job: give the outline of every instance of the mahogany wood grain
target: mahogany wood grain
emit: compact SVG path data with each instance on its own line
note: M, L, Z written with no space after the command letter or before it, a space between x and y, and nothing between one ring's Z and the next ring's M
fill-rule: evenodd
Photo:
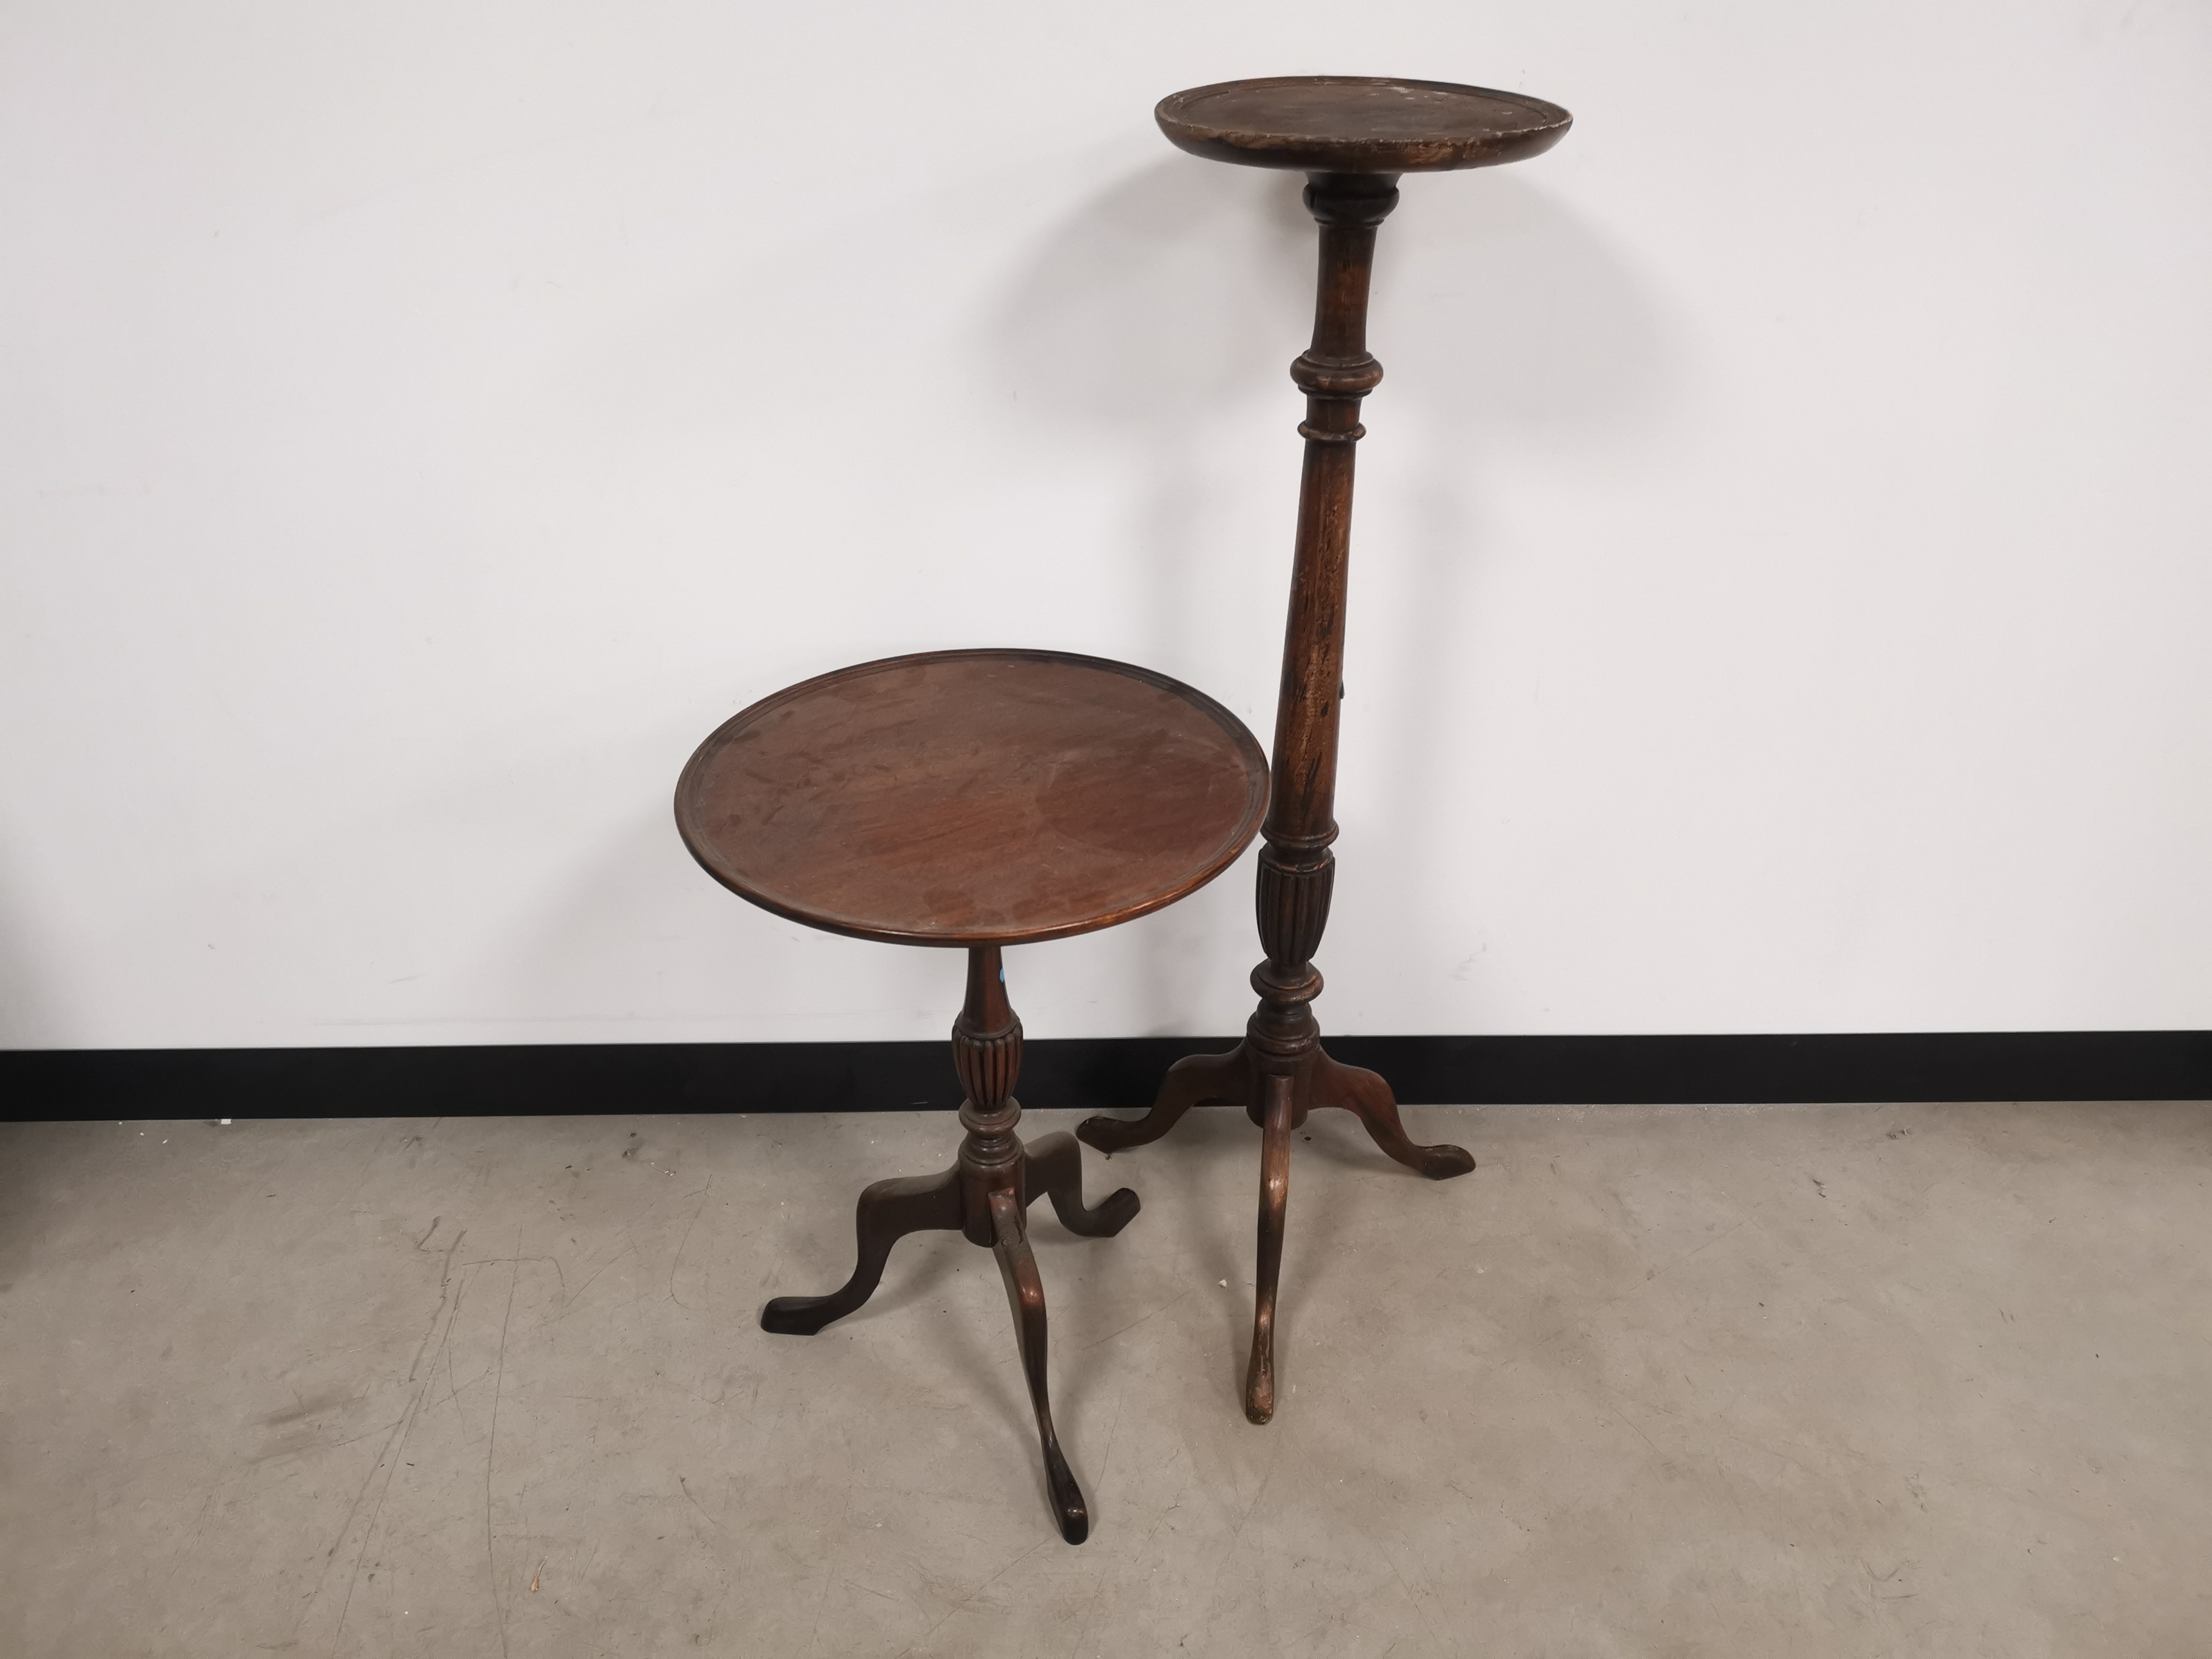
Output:
M763 908L819 929L893 942L938 945L1031 943L1103 928L1159 909L1213 878L1249 844L1267 797L1267 761L1252 733L1214 700L1165 676L1117 662L1046 651L960 650L896 658L837 671L780 691L733 716L702 744L683 771L675 799L678 825L694 857L720 882Z
M1261 1425L1271 1420L1275 1403L1273 1328L1287 1204L1291 1133L1294 1111L1293 1078L1273 1073L1265 1078L1262 1147L1255 1264L1255 1324L1246 1383L1246 1411L1249 1420Z
M877 1288L891 1248L898 1239L918 1231L951 1231L994 1252L1007 1289L1024 1376L1037 1422L1049 1504L1062 1536L1069 1544L1083 1543L1090 1530L1087 1506L1061 1451L1051 1419L1046 1366L1046 1308L1043 1287L1026 1236L1025 1211L1036 1196L1048 1196L1063 1225L1080 1237L1105 1237L1119 1232L1141 1209L1136 1193L1119 1188L1092 1208L1083 1205L1080 1149L1067 1133L1052 1133L1025 1147L1016 1132L1022 1109L1012 1092L1019 1072L1022 1029L1006 994L1000 946L969 946L966 997L952 1032L955 1069L968 1093L959 1113L964 1136L955 1166L936 1176L879 1181L863 1191L856 1212L857 1262L846 1285L826 1296L775 1297L762 1310L761 1326L772 1333L811 1335L862 1305Z
M1051 1415L1047 1380L1048 1316L1042 1281L1025 1233L1024 1208L1012 1191L994 1190L989 1195L989 1217L994 1230L994 1251L1016 1328L1018 1349L1038 1431L1051 1504L1064 1540L1073 1546L1088 1538L1088 1507L1061 1451Z
M1565 133L1572 118L1543 100L1443 82L1326 76L1280 77L1200 88L1164 99L1155 113L1164 132L1181 148L1212 160L1309 171L1304 202L1320 227L1316 316L1311 346L1291 364L1291 376L1307 398L1304 455L1273 754L1273 787L1256 878L1255 911L1265 958L1251 975L1259 1001L1239 1048L1226 1055L1187 1057L1170 1069L1149 1113L1136 1121L1094 1116L1076 1131L1085 1142L1109 1152L1159 1139L1194 1104L1212 1099L1242 1105L1264 1131L1253 1340L1244 1406L1253 1423L1268 1422L1276 1403L1273 1337L1287 1195L1290 1133L1316 1106L1352 1110L1387 1155L1435 1180L1472 1170L1474 1158L1457 1146L1416 1146L1405 1133L1390 1087L1377 1073L1340 1065L1325 1054L1311 1006L1323 985L1312 961L1325 933L1334 887L1334 794L1337 767L1355 445L1365 434L1358 412L1383 372L1365 345L1365 328L1376 230L1398 203L1400 173L1493 165L1540 154Z
M775 913L829 931L911 944L966 946L966 995L951 1035L964 1134L955 1165L937 1176L879 1181L862 1193L855 1214L856 1264L845 1285L825 1296L775 1297L762 1310L764 1330L811 1335L861 1306L875 1291L896 1241L916 1231L955 1231L995 1254L1008 1295L1056 1525L1071 1545L1088 1537L1088 1509L1059 1445L1048 1396L1045 1291L1025 1232L1028 1204L1045 1194L1070 1232L1098 1238L1118 1233L1139 1211L1138 1195L1125 1188L1086 1208L1079 1144L1063 1133L1024 1146L1018 1132L1023 1028L1006 994L1002 947L1103 927L1161 908L1214 877L1247 847L1258 830L1268 789L1265 757L1249 731L1214 701L1161 674L1103 659L1042 651L966 650L896 658L826 674L763 699L720 727L693 755L677 787L676 821L697 861L726 886Z
M1541 154L1565 136L1572 118L1559 106L1517 94L1448 82L1366 76L1282 76L1221 83L1190 89L1164 99L1154 112L1160 128L1177 147L1210 160L1314 173L1388 173L1450 170L1505 163Z

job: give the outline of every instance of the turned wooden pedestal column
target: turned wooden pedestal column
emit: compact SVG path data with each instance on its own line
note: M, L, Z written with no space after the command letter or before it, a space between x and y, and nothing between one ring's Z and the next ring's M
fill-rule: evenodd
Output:
M1048 1316L1043 1286L1026 1232L1027 1207L1037 1196L1048 1196L1063 1226L1079 1236L1101 1237L1117 1234L1141 1207L1134 1192L1121 1188L1093 1209L1082 1204L1080 1149L1068 1134L1054 1133L1024 1146L1017 1131L1022 1109L1012 1093L1019 1069L1023 1030L1006 994L1000 947L970 947L965 1002L952 1031L953 1064L967 1093L959 1114L964 1133L955 1165L938 1175L879 1181L863 1191L856 1208L857 1261L848 1284L827 1296L774 1297L763 1310L761 1326L771 1333L811 1335L864 1304L877 1287L891 1249L898 1239L921 1231L954 1231L994 1252L1015 1323L1018 1349L1040 1437L1051 1510L1066 1541L1080 1544L1090 1530L1087 1505L1061 1450L1050 1410L1047 1372Z
M1287 1201L1290 1133L1316 1106L1352 1110L1387 1154L1434 1180L1468 1173L1475 1161L1462 1147L1414 1145L1405 1133L1390 1087L1377 1073L1340 1065L1324 1052L1312 1006L1323 984L1312 963L1328 920L1333 888L1335 783L1354 460L1362 402L1383 375L1364 338L1376 229L1398 204L1401 174L1497 164L1540 153L1565 133L1571 117L1544 101L1449 83L1341 77L1291 77L1204 87L1164 100L1156 113L1164 132L1181 148L1209 159L1307 172L1304 200L1321 231L1313 343L1291 367L1291 380L1306 393L1305 453L1256 908L1265 958L1251 976L1260 1000L1241 1044L1228 1054L1188 1057L1172 1067L1151 1111L1142 1120L1089 1119L1077 1133L1108 1152L1156 1139L1200 1101L1238 1103L1263 1129L1254 1334L1244 1399L1248 1418L1265 1424L1274 1411L1273 1322Z

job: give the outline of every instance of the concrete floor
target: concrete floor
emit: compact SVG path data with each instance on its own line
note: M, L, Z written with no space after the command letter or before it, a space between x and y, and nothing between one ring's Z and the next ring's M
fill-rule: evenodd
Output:
M1258 1137L1237 1113L1200 1111L1163 1144L1091 1165L1094 1194L1127 1181L1146 1208L1118 1240L1077 1241L1036 1207L1060 1425L1095 1518L1091 1542L1071 1549L1051 1529L1004 1301L989 1255L945 1235L902 1243L874 1303L817 1339L769 1337L754 1322L768 1294L831 1289L848 1269L850 1200L866 1179L943 1167L957 1137L949 1115L30 1126L0 1132L0 1650L10 1655L1283 1655L2206 1656L2212 1633L2212 1109L2192 1104L1416 1111L1413 1127L1477 1152L1473 1176L1431 1186L1383 1161L1340 1114L1316 1119L1294 1158L1276 1423L1252 1428L1240 1410Z

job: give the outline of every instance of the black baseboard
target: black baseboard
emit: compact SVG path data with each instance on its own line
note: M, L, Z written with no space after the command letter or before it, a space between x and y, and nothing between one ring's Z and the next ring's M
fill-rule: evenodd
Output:
M945 1043L922 1042L538 1045L325 1048L31 1050L0 1051L0 1117L9 1121L712 1112L951 1109L959 1103ZM1345 1036L1328 1040L1337 1058L1382 1073L1406 1104L1692 1103L2212 1099L2212 1031L2149 1031L1620 1036ZM1226 1049L1233 1038L1038 1039L1025 1045L1018 1094L1032 1108L1136 1109L1147 1104L1164 1068L1181 1054Z

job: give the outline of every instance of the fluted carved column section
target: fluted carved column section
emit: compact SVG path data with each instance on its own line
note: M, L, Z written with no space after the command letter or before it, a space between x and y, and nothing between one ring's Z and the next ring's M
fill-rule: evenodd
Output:
M1255 893L1259 932L1267 958L1252 975L1261 1001L1247 1030L1264 1070L1290 1070L1319 1040L1310 1006L1322 983L1310 965L1325 929L1333 885L1334 793L1343 678L1343 643L1355 445L1365 431L1358 418L1362 399L1382 380L1382 367L1366 349L1364 330L1376 229L1398 202L1395 174L1312 174L1304 198L1320 226L1319 272L1313 343L1291 366L1291 379L1307 396L1307 416L1298 428L1306 445L1272 765L1273 787Z
M990 1190L1011 1188L1025 1207L1022 1147L1016 1131L1022 1110L1012 1092L1020 1066L1024 1030L1005 994L1000 948L991 945L969 948L966 999L951 1031L955 1069L965 1092L959 1118L966 1132L959 1155L963 1188L963 1233L974 1243L988 1246L995 1243L988 1196Z
M1319 851L1316 861L1301 866L1285 863L1281 850L1271 846L1263 850L1259 860L1255 897L1256 920L1270 967L1301 969L1316 951L1329 914L1334 878L1334 858L1325 849Z
M965 1091L965 1103L980 1121L1001 1115L1018 1073L1022 1048L1022 1028L1017 1017L1010 1028L994 1033L978 1033L957 1020L953 1030L956 1070Z

